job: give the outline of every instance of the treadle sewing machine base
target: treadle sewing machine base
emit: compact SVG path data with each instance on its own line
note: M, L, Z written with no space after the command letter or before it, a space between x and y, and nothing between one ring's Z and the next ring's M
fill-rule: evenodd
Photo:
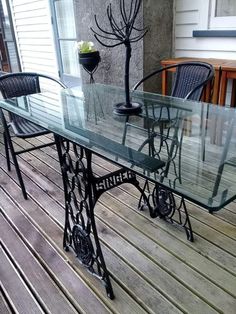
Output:
M174 194L169 190L157 184L147 198L145 191L146 183L143 189L141 188L134 172L123 168L100 177L95 177L92 170L92 153L89 149L83 148L55 134L55 139L57 147L62 174L65 198L65 220L63 246L67 252L71 247L82 265L86 267L88 271L102 281L105 286L107 294L110 299L114 299L114 295L109 275L103 255L96 227L94 212L94 208L100 196L105 192L124 183L129 183L135 186L141 194L139 205L139 209L149 208L151 218L160 217L172 223L176 223L184 228L189 240L193 242L193 235L191 226L185 203L183 197L178 207L176 204ZM178 222L173 216L177 212L179 218Z

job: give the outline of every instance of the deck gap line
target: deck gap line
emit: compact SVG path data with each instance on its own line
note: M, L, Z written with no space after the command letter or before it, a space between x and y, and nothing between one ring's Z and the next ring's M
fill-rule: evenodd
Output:
M11 314L18 314L18 312L15 307L14 304L13 305L10 301L10 298L8 294L5 290L4 287L3 288L1 284L0 287L0 292L2 295L2 297L4 301L11 312ZM1 246L1 242L0 240L0 244Z
M137 210L130 205L125 203L122 199L119 198L114 195L112 195L116 200L122 204L143 217L145 217L148 221L152 222L163 230L164 230L169 234L170 234L179 240L186 244L187 243L183 240L181 240L176 236L171 233L171 229L170 231L163 228L159 225L156 223L157 219L156 220L146 216L143 213L142 215L142 211L141 211L137 209ZM205 225L210 229L222 234L230 239L231 239L234 241L236 241L236 240L231 237L226 235L225 233L220 231L198 219L193 216L190 215L190 212L189 214L191 217L193 219L200 222L201 224ZM210 241L206 238L200 234L195 230L192 231L201 238L205 240L210 243L219 247L226 252L231 255L235 257L236 257L233 253L226 250L224 250L224 248L219 246L218 244L214 244L214 242ZM191 244L188 243L188 240L187 242L192 248ZM179 226L174 226L175 228ZM195 204L190 203L193 205ZM203 209L198 209L201 210ZM164 221L163 219L162 221ZM210 213L209 214L210 216Z
M216 262L216 264L232 274L233 275L235 276L235 273L231 272L230 270L226 269L223 267L221 267L223 266L217 263L219 262ZM165 230L166 229L161 228L161 229L170 234L173 236L171 233L171 230L170 232ZM205 257L210 259L210 260L214 262L216 261L210 258L208 257L210 256L205 256ZM53 216L49 215L53 220L57 222L54 218ZM37 202L39 201L35 200L38 205L42 208L42 206ZM183 240L181 240L179 241L181 241L186 244L187 243ZM59 205L63 207L63 205L58 202L56 202L60 204ZM130 205L129 208L131 208L134 212L134 210ZM207 242L208 240L203 237L200 237L206 240ZM123 203L123 202L118 199L118 201ZM140 213L143 217L142 213L138 212L139 215ZM224 248L217 246L221 249L222 249ZM51 198L52 198L50 194L48 194ZM32 197L31 197L31 198L35 199ZM46 214L48 214L47 211ZM227 253L229 252L227 251L226 251ZM29 177L28 178L31 180ZM45 192L44 189L43 191ZM108 193L110 194L109 191ZM115 195L114 197L116 198ZM125 205L127 206L126 203ZM172 254L174 255L173 252ZM41 188L40 186L39 188ZM150 221L152 221L151 219ZM230 252L229 254L231 254ZM179 240L178 238L177 239Z
M34 298L35 300L45 313L46 314L50 314L50 312L49 310L38 295L34 288L25 276L23 271L18 264L14 259L10 252L4 244L5 243L1 243L1 246L6 255L9 259L20 277L23 281L27 287ZM10 223L11 227L13 226ZM0 210L2 213L1 209ZM13 230L16 232L14 229ZM36 257L35 255L34 257Z
M190 218L199 222L202 224L206 225L209 228L218 232L229 238L234 241L236 241L236 239L232 237L224 232L215 228L214 226L208 225L205 221L198 218L193 214L192 214L188 211L189 216ZM116 196L112 196L115 198L121 203L134 210L134 209L131 205L127 204L117 197ZM198 209L199 210L203 211L203 210L207 211L206 210L188 200L185 200L192 206L196 206ZM136 199L138 203L138 198L137 198L134 193L133 195L122 188L121 189L123 192L128 194ZM221 218L217 216L214 216L214 214L213 214L214 218L221 220ZM233 226L234 227L236 225L229 223L231 222L226 221L228 224ZM179 200L180 198L180 196L176 194L174 194ZM211 214L206 212L206 214L212 215ZM197 234L197 231L196 233L194 229L193 232ZM150 221L153 221L149 218L151 217L148 217ZM139 209L138 212L141 212ZM181 211L182 212L183 212L182 208Z
M199 294L185 283L182 280L172 273L160 263L159 263L141 249L134 244L127 238L123 236L120 232L115 229L109 224L101 218L97 217L98 221L99 220L104 224L111 229L119 236L140 252L148 259L163 270L165 272L172 277L183 286L192 293L215 310L220 313L222 311L213 304L210 304L209 301ZM110 248L113 253L119 256L120 259L128 265L136 272L155 289L160 293L183 312L187 312L184 309L179 307L179 305L164 292L155 285L157 284L154 283L141 272L140 272L138 268L131 263L126 259L124 258L108 244L105 244Z
M41 204L41 202L40 204L36 198L35 200L35 197L28 193L27 194L28 196L31 200L32 201L38 205L36 206L39 206L43 212L59 226L61 226L59 221L56 220L54 216L53 216L45 210ZM19 207L21 206L15 200L8 192L5 188L1 186L0 188L1 188L7 196L11 199L13 203ZM21 190L20 186L18 184L18 180L16 180L11 176L8 175L8 172L1 168L4 173L9 176L12 181L18 186L20 192ZM36 186L39 188L41 187ZM45 190L44 192L46 193ZM54 201L53 198L52 200ZM23 209L22 206L21 208Z
M216 261L210 258L208 257L210 256L204 256L209 259L215 263L219 266L221 267L232 274L233 275L235 276L235 273L230 271L231 270L226 269ZM57 222L52 215L49 215L53 220ZM37 204L39 204L39 205L42 209L42 206L37 202L39 201L35 200ZM203 237L200 237L206 240L207 242L208 240ZM168 233L172 235L171 232L171 230L170 232L168 231ZM129 206L129 209L130 207L133 211L132 207ZM162 230L165 230L166 233L167 231L164 229L162 228ZM223 248L221 247L217 246L221 249ZM62 207L64 205L62 205L59 203ZM118 200L119 202L121 201L119 200ZM47 211L46 214L48 214ZM143 215L140 213L139 213L139 214ZM226 251L227 253L229 252L227 251ZM30 177L29 179L31 180ZM51 197L49 194L48 195ZM184 241L183 242L186 244ZM172 254L174 255L173 252Z
M71 303L75 309L78 309L78 305L80 307L79 303L76 302L75 299L70 293L64 285L65 284L61 283L59 279L57 279L57 275L51 270L48 267L41 256L36 252L34 248L30 243L24 236L21 231L20 231L12 220L12 219L5 215L3 210L0 206L0 212L16 233L31 253L37 260L42 267L53 281L55 284L63 294ZM52 247L52 249L56 251L57 255L59 255L62 260L71 268L71 266L66 256L64 256L58 252L57 246L52 245L53 241L48 241L47 237L44 237L44 232L42 232L42 235L44 238L48 243L48 245ZM81 272L77 271L76 273L79 278L84 284L86 286L92 291L93 294L97 296L96 291L91 284L88 284L87 280L85 280L84 276ZM41 234L41 230L37 227L36 228L34 224L33 227ZM78 313L84 313L83 309L80 308L80 312ZM23 214L28 221L28 217ZM99 299L103 301L101 297L99 295ZM52 314L49 311L48 314ZM106 303L104 304L108 307Z
M158 241L158 239L152 237L140 229L134 224L118 213L110 207L104 204L102 204L105 208L112 212L131 226L137 230L141 233L146 237L148 238L170 254L185 264L190 268L198 273L206 279L228 294L229 294L233 297L235 297L236 296L220 285L206 274L202 273L200 268L197 268L188 262L188 261L181 258L176 254ZM109 225L103 221L103 219L96 215L97 219L101 220L110 228L114 231L120 235L120 233L115 229L114 229ZM236 273L231 273L228 269L227 272L236 277ZM152 260L145 252L141 251L145 256L146 254L148 258ZM215 264L219 267L219 265L213 261L209 259L209 260ZM187 244L183 241L179 240L180 241L184 244ZM226 270L224 267L220 267L224 270ZM135 246L131 241L130 243L134 246ZM135 247L139 250L140 251L139 247ZM197 254L201 255L198 251ZM193 249L193 251L195 251L196 252L197 251ZM173 236L172 234L169 235ZM154 227L156 227L155 224ZM101 241L103 241L102 238ZM189 248L192 249L192 247ZM154 261L156 264L155 260Z

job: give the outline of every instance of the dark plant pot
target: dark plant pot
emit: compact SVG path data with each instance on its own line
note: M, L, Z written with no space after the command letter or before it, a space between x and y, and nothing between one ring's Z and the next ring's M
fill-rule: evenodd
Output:
M79 53L79 62L88 72L92 72L97 66L101 59L100 56L99 51L93 51L95 52L85 53Z

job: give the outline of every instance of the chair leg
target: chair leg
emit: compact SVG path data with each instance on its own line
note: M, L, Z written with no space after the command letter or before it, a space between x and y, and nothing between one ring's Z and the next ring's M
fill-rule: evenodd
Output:
M27 199L27 194L23 180L19 166L15 151L14 150L13 144L11 140L10 134L9 133L9 129L5 130L5 137L7 144L9 147L11 153L12 159L14 163L17 175L21 188L24 198Z
M27 199L27 194L24 183L21 173L18 162L13 146L12 142L10 143L9 144L10 149L12 156L12 157L15 167L17 175L22 191L24 198Z
M11 166L9 152L8 144L5 132L4 130L3 135L5 150L5 152L7 164L8 171L11 171Z
M7 124L5 117L1 108L0 109L0 117L3 125L4 131L4 140L6 152L6 156L8 165L7 166L9 170L10 164L9 154L8 147L9 147L16 170L17 175L22 191L24 198L27 199L27 195L23 180L18 163L15 151L14 150L13 143L12 143L8 125ZM7 156L8 153L8 158Z

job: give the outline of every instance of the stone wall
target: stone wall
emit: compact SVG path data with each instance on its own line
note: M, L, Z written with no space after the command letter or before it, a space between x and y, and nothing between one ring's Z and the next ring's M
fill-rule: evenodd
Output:
M130 67L130 85L131 87L147 73L156 67L161 59L171 56L172 43L173 0L143 0L143 6L137 19L137 27L148 26L149 31L146 37L132 46L132 55ZM94 20L95 13L101 27L108 30L109 26L106 10L108 3L112 4L114 15L117 16L119 12L119 0L91 0L87 1L81 0L75 0L76 4L75 13L76 11L76 20L78 36L78 40L90 40L94 42L101 55L102 60L95 76L96 82L114 85L124 86L125 49L124 45L113 48L107 48L98 43L94 37L90 27L96 28ZM82 72L84 80L87 76ZM128 4L131 0L126 0Z

